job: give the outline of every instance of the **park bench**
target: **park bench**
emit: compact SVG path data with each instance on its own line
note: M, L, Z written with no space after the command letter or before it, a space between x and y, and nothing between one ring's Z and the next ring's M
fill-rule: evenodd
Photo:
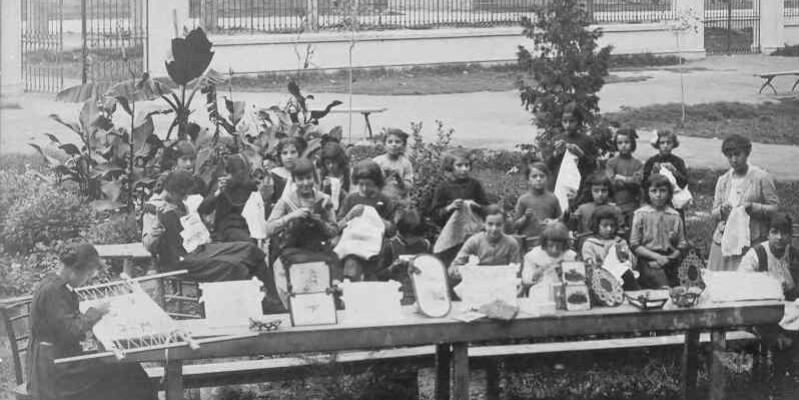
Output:
M369 108L356 108L354 107L350 109L344 109L334 108L330 110L330 113L335 113L339 114L352 112L353 113L359 113L364 116L366 129L370 139L373 137L373 132L369 117L372 114L378 114L387 111L386 107L380 108L375 107Z
M771 72L763 73L759 73L754 75L759 77L765 81L761 87L758 93L760 94L766 87L770 87L774 94L778 94L776 88L772 85L772 81L779 76L792 76L797 77L792 87L791 91L792 93L799 84L799 70L792 71Z

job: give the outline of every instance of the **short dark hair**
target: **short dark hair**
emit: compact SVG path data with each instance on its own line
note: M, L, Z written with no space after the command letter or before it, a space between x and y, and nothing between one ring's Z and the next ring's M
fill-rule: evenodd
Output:
M503 216L502 217L504 222L505 217L502 208L497 204L490 204L484 208L484 214L486 218L490 216L497 215Z
M308 159L304 157L299 157L295 162L290 172L293 179L295 179L302 176L311 175L315 178L315 170L312 162Z
M366 179L372 180L377 186L382 188L384 184L382 170L378 164L371 160L367 159L359 162L353 167L352 178L354 184L357 184L359 180Z
M672 198L674 193L674 189L671 183L667 177L661 174L657 173L652 173L649 177L646 182L643 189L643 195L645 203L651 204L651 201L649 197L649 188L655 186L653 187L658 187L662 186L667 188L668 192L668 196L666 204L670 204Z
M555 242L564 244L564 249L567 247L569 239L569 232L567 227L561 222L552 222L546 226L540 236L540 245L542 248L546 247L549 242Z
M661 139L666 138L670 139L673 144L673 148L678 148L680 144L678 137L673 131L669 130L660 130L656 132L657 140L653 144L653 148L659 149L659 143Z
M788 213L782 212L775 212L769 220L769 229L775 229L782 233L793 234L793 228L792 219Z
M291 137L285 137L280 139L276 147L276 156L282 166L283 161L280 155L285 147L290 145L295 147L300 156L301 156L307 147L306 141L300 137L293 136Z
M195 181L192 174L186 171L179 170L168 173L163 185L164 190L174 194L185 195L189 193L193 187Z
M388 138L390 136L395 136L399 138L399 139L403 141L404 145L407 145L409 134L400 129L396 128L390 128L385 132L384 139L384 143Z
M599 225L602 220L612 220L616 226L617 231L619 229L618 222L618 215L616 211L613 206L609 205L603 205L596 208L593 213L591 217L590 228L594 234L598 234L599 230Z
M401 213L401 215L397 222L396 227L399 234L404 235L411 235L422 236L424 232L424 225L422 222L421 216L415 208L411 208Z
M66 247L59 256L60 261L67 267L79 271L86 271L90 266L100 265L99 260L99 255L96 249L92 244L85 242L77 242L66 245ZM91 263L88 261L97 261L95 264Z
M619 136L625 136L629 138L631 143L631 152L634 152L637 148L637 143L638 135L635 129L630 127L624 127L617 130L614 136L614 148L618 151L616 143Z
M473 165L473 161L471 158L471 153L463 148L457 148L445 153L445 154L442 160L442 170L446 172L452 172L454 169L454 164L456 160L464 160L468 162L471 167Z
M528 180L533 169L536 169L542 172L549 178L551 174L549 169L544 162L537 161L525 163L523 170L525 178Z
M739 134L730 134L725 137L722 144L722 152L726 157L730 153L737 150L743 150L748 156L751 152L752 146L751 141L747 138Z

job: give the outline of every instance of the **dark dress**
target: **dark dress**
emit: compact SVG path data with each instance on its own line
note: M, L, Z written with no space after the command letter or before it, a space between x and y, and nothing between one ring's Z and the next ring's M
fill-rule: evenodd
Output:
M55 365L53 359L81 355L80 341L101 317L91 309L85 314L79 313L79 299L64 279L57 275L52 274L45 277L39 285L34 295L31 305L31 335L28 348L28 389L33 398L40 400L104 400L108 399L131 400L157 399L156 393L142 367L136 363L107 364L95 360L86 362Z
M149 251L157 256L162 271L186 269L190 278L201 282L241 280L253 275L265 280L266 272L265 254L254 243L247 241L220 243L210 243L200 246L189 254L184 248L181 235L182 227L180 219L185 213L184 208L165 201L160 195L151 199L144 207L145 212L142 242Z
M684 188L688 183L688 173L686 165L683 159L675 155L671 154L664 156L658 153L647 160L644 165L643 174L644 187L650 175L653 173L653 167L655 163L671 163L675 168L677 172L673 174L677 184L680 188Z
M258 190L256 183L251 181L243 183L231 188L218 196L210 195L204 198L197 210L200 215L208 215L214 212L214 229L212 235L212 239L216 242L230 242L251 241L249 229L246 221L242 214L245 205L251 193Z
M573 134L563 134L557 138L568 144L575 144L583 151L583 155L578 158L578 167L581 177L580 189L578 193L582 192L583 183L596 170L599 151L594 140L589 136L582 132L577 132ZM565 146L563 150L555 153L548 159L547 165L551 172L552 179L549 180L549 189L553 190L556 183L562 161L566 151Z
M464 178L450 178L443 181L438 185L434 193L431 210L431 214L437 226L444 227L454 211L447 211L447 206L457 199L468 200L472 200L481 206L485 206L489 203L486 194L481 184L477 179L470 177ZM456 256L461 246L457 245L451 248L435 254L446 266L450 265ZM476 214L482 217L482 209L474 210Z

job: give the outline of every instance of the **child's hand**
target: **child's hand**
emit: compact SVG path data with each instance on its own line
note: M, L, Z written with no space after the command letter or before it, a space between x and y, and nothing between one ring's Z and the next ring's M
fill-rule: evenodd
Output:
M229 179L231 179L227 176L222 176L224 177L219 178L217 191L216 192L216 196L218 196L222 193L227 190L229 183Z
M725 203L720 208L720 214L722 219L726 220L730 213L733 207L729 204Z
M664 168L669 171L673 173L676 173L676 169L671 163L665 162L667 163L662 163L661 162L660 167Z
M470 208L473 209L478 209L482 208L482 206L474 201L472 200L466 200L462 203L464 204Z
M359 217L363 214L364 210L364 205L360 204L358 204L353 207L348 213L345 217L344 220L348 221L355 218Z
M579 157L582 157L584 154L583 150L577 145L573 143L568 143L565 145L566 149L570 151L574 154Z
M447 206L447 210L451 212L452 211L463 208L464 199L456 199L451 203Z
M301 208L294 211L289 214L289 219L308 218L311 214L311 210L307 208Z
M669 258L663 255L658 254L654 259L654 261L657 265L658 267L662 268L668 264L670 260Z

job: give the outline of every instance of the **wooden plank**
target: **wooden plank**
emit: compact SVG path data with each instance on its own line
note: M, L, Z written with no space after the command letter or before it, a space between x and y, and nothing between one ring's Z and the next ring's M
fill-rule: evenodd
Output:
M135 242L137 243L117 244L95 245L99 255L102 258L122 258L145 259L152 258L152 254L147 250L141 242Z
M796 71L783 71L777 72L759 73L753 75L763 78L766 78L776 76L797 75L799 75L799 70L794 70Z
M491 358L485 367L486 377L486 398L489 400L500 400L500 382L501 376L500 361L496 358Z
M178 360L169 360L165 362L165 384L166 400L184 400L183 393L184 388L183 385L183 373L182 369L183 365L182 361Z
M765 301L711 306L688 309L641 312L631 307L588 312L559 312L555 315L535 318L521 318L510 322L481 320L470 323L467 330L464 323L448 318L432 319L417 315L408 310L408 314L398 317L396 321L379 326L349 323L345 319L338 325L306 327L288 327L258 336L207 344L195 350L180 348L171 350L171 356L180 359L196 359L244 356L255 354L310 353L369 348L389 348L447 342L476 342L502 339L564 337L579 335L612 334L646 331L668 331L692 329L701 330L777 323L782 318L784 305L781 301ZM125 358L130 362L158 361L164 356L158 352L144 352L129 355Z
M465 399L469 399L469 376L470 378L468 351L468 343L464 342L452 343L452 399L458 400Z
M435 385L435 400L449 400L450 396L450 379L451 357L451 353L450 344L437 344L435 352L436 378Z
M697 394L697 383L699 362L698 358L699 344L699 332L696 330L690 330L685 333L685 341L683 351L682 380L683 390L683 399L688 400L693 400L698 399Z
M379 107L369 108L370 107L360 108L354 107L351 109L352 113L370 114L377 113L381 113L387 111L387 108L383 107ZM333 108L329 113L349 113L350 109Z
M726 376L723 364L721 358L722 353L726 350L726 343L725 332L718 330L711 333L712 338L711 342L712 350L711 355L710 378L710 387L709 400L723 400L725 397Z

